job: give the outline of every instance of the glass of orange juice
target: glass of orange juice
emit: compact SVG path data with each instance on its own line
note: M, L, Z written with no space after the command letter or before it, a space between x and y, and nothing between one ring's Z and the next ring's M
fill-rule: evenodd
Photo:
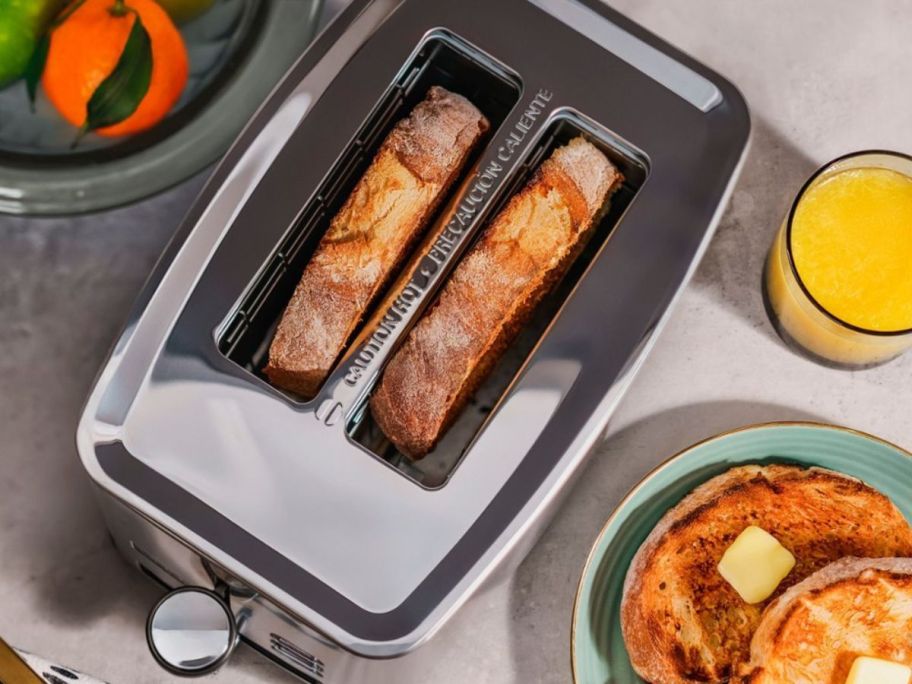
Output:
M773 325L785 341L819 362L842 368L863 368L890 361L912 345L912 157L889 151L865 151L844 156L820 168L799 192L775 238L767 258L764 277L764 300Z

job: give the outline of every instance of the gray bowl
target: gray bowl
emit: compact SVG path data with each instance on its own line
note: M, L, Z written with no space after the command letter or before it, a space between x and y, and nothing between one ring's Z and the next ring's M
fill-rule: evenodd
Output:
M195 20L180 27L188 49L191 76L178 104L160 124L142 134L116 139L87 135L75 149L70 149L76 130L59 116L40 92L34 113L30 111L23 81L0 90L0 213L56 215L80 213L119 206L147 197L182 181L218 159L277 82L314 36L322 0L217 0L212 8Z

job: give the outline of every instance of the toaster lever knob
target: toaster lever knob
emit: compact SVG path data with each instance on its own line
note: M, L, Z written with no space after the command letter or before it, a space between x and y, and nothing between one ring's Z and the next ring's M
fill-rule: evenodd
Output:
M153 608L147 621L146 634L149 647L157 662L165 669L174 674L185 676L197 676L211 672L221 666L230 655L238 641L238 630L235 618L224 599L215 592L199 587L181 587L165 595Z

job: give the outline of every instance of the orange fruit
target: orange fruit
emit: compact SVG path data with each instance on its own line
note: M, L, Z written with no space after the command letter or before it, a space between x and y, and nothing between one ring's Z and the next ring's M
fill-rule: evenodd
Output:
M87 117L87 104L97 87L114 71L136 18L131 11L116 17L110 12L115 0L86 0L62 24L53 30L42 80L43 89L51 102L64 118L75 126L82 126ZM131 134L147 129L160 121L177 101L187 81L189 68L186 48L179 32L166 12L153 0L127 0L126 6L139 15L150 39L153 64L149 88L135 111L122 122L94 131L102 135L115 136Z

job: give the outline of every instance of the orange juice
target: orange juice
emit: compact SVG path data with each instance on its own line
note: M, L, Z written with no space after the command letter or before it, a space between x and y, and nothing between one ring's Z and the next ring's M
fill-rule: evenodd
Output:
M818 359L843 366L860 367L889 360L912 345L912 158L877 152L852 155L823 168L806 186L777 235L767 261L765 277L767 304L774 324L783 337Z
M883 168L861 168L842 171L827 178L804 194L795 212L791 233L791 248L796 269L810 294L832 315L854 326L877 331L896 331L912 328L912 178L892 170Z

